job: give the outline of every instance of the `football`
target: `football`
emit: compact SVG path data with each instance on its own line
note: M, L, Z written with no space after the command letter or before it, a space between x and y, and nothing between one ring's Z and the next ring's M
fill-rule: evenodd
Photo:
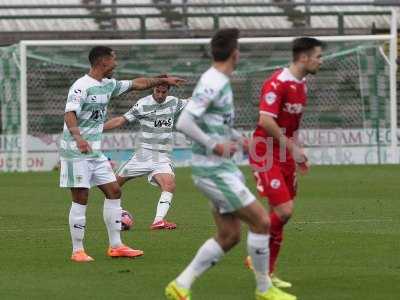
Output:
M121 219L121 230L124 231L129 230L133 227L134 223L134 220L132 214L125 210L122 210Z

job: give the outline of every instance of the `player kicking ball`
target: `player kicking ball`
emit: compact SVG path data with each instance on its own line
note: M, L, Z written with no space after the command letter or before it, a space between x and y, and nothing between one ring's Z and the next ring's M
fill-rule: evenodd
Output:
M63 133L60 142L60 158L61 162L60 179L60 187L71 189L72 203L69 215L69 224L73 249L71 259L76 262L90 262L95 260L86 253L83 245L86 223L86 212L90 187L97 186L105 195L103 215L109 238L109 247L106 254L111 257L137 257L143 255L143 251L130 248L122 243L120 235L121 227L121 191L109 162L101 150L101 143L103 127L107 112L107 106L111 98L119 96L132 90L145 90L161 84L177 85L184 81L176 77L164 78L140 78L129 80L118 81L112 78L113 72L117 64L116 53L110 48L102 46L98 46L91 49L89 59L91 66L89 73L78 79L72 86L69 91L65 112Z
M259 119L257 127L254 133L250 155L250 162L257 184L258 191L262 197L266 197L270 206L271 236L269 243L270 255L269 271L273 284L278 287L287 288L292 286L290 282L283 281L274 275L276 263L280 250L283 238L283 228L292 216L297 187L296 174L296 169L302 173L307 173L309 168L307 158L300 146L296 145L296 136L307 99L307 90L305 77L309 74L316 74L322 63L322 51L323 43L315 38L303 37L294 40L292 46L293 61L288 68L279 69L264 82L261 92L259 108ZM251 258L247 257L246 264L251 268Z
M168 84L162 84L155 87L152 94L138 100L136 104L125 114L111 119L105 123L104 130L108 130L120 127L129 122L139 121L140 125L140 130L138 138L139 143L138 148L132 158L123 164L117 172L117 182L122 187L127 181L137 177L147 175L150 183L160 187L161 193L158 203L154 220L150 227L152 230L165 229L170 230L176 228L176 224L168 221L165 218L171 205L173 196L175 189L175 179L173 163L170 157L173 143L173 136L175 120L188 101L168 95L170 87ZM161 75L160 78L167 78L167 75Z
M201 77L192 95L192 99L183 110L177 122L177 128L193 139L192 176L195 185L210 201L213 207L212 211L217 230L216 236L207 240L200 248L191 262L178 277L167 285L165 293L168 300L191 300L191 287L195 280L216 263L239 242L241 231L241 220L249 226L247 239L247 250L253 262L256 283L255 300L296 300L295 296L288 294L273 286L268 274L269 250L269 219L266 210L245 185L243 175L237 166L229 159L238 149L238 145L241 141L241 137L233 128L234 112L233 95L229 77L234 70L239 58L238 41L239 33L238 29L222 29L215 34L211 41L211 49L213 60L213 64Z

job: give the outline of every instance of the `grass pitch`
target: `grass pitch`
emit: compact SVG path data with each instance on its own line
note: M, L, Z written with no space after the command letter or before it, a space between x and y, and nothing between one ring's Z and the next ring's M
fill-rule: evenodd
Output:
M77 264L69 261L71 249L68 227L68 213L70 205L69 191L58 188L58 173L0 174L0 299L132 299L155 300L164 299L163 292L165 285L177 275L191 259L200 245L215 232L206 199L192 186L189 169L177 169L177 192L168 218L178 223L178 230L151 232L148 227L153 218L159 194L158 190L142 179L130 182L123 189L123 207L134 214L136 223L133 230L123 233L123 239L127 244L145 250L145 256L134 260L120 259L111 259L105 256L107 237L102 218L103 197L100 192L92 190L87 216L86 251L97 260L89 264ZM400 166L331 166L327 167L314 167L308 176L300 179L299 196L296 200L295 216L286 228L284 244L278 266L278 272L281 277L292 282L295 286L289 290L301 300L389 300L400 299ZM198 280L193 287L193 300L241 300L254 299L254 287L253 275L243 267L243 260L246 255L245 234L243 241L218 264ZM245 168L248 184L254 190L254 182L250 175L249 169Z

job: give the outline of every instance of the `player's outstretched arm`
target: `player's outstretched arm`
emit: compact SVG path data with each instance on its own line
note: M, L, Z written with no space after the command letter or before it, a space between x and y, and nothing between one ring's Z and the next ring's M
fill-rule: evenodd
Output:
M137 78L132 80L132 90L146 90L162 84L167 84L171 86L179 86L185 83L187 81L183 79L178 77L157 78L147 78L141 77L143 78Z
M109 130L121 127L127 122L127 119L125 117L121 116L117 117L116 117L109 120L104 124L104 130Z
M80 132L76 115L75 111L68 111L70 112L66 112L64 117L66 125L77 144L77 146L81 153L88 153L92 151L92 150L88 142L82 138Z

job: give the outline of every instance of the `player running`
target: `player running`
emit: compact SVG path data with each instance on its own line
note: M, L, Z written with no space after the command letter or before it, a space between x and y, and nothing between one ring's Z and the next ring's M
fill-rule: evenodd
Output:
M209 199L213 207L213 215L217 230L216 236L206 241L200 248L192 261L180 275L166 287L165 293L167 298L171 300L191 300L190 290L193 282L207 270L221 259L223 255L238 243L240 238L240 221L247 223L249 228L247 243L248 253L252 257L257 285L255 298L259 300L293 300L297 298L284 292L272 286L268 273L269 249L268 245L269 237L269 220L267 212L245 185L243 175L235 164L229 159L238 149L238 144L241 138L233 129L234 111L232 90L229 77L234 70L239 58L238 41L239 31L235 29L222 29L215 34L211 41L211 49L213 60L213 64L201 77L193 93L192 99L183 110L177 122L177 128L193 139L193 180L198 189Z
M269 242L270 250L270 258L269 271L273 284L278 287L285 288L292 287L291 283L283 281L274 275L275 267L283 238L283 230L284 226L292 216L297 185L296 178L296 166L301 173L307 173L309 166L306 157L301 147L296 144L296 135L307 100L307 90L305 76L317 73L322 63L322 51L323 43L315 38L303 37L294 40L292 46L293 61L288 68L279 69L264 82L261 92L259 108L260 112L258 125L253 135L252 150L250 154L250 161L257 184L257 189L261 196L267 197L270 207L270 218L271 224L270 231L271 237ZM246 263L251 268L251 258L247 257Z
M107 106L111 98L119 96L132 90L145 90L161 84L178 85L184 81L177 77L163 78L140 78L129 80L118 81L112 78L113 71L117 65L116 53L110 48L102 46L92 48L89 54L89 59L91 66L89 73L78 79L70 88L66 105L64 128L60 144L61 169L60 174L60 187L70 188L72 196L72 203L69 215L69 223L73 249L71 259L76 262L90 262L94 259L85 253L83 244L86 222L86 211L89 193L89 189L93 186L97 186L105 195L103 215L108 234L110 245L106 254L111 257L135 257L143 255L143 251L133 249L123 244L120 237L121 223L121 208L120 204L121 192L112 169L108 160L101 151L101 143L103 127L107 112Z
M173 133L175 120L188 101L184 99L179 99L173 96L168 95L170 86L166 83L155 87L152 94L138 100L136 104L125 114L107 121L104 126L104 130L114 129L122 126L128 122L138 121L140 123L139 146L135 154L126 162L121 166L117 172L117 182L121 187L129 180L140 176L147 175L150 183L157 186L158 185L162 191L158 203L154 220L150 227L152 229L175 229L177 225L164 219L167 214L171 204L176 185L173 164L170 155L173 143ZM159 77L168 78L165 75Z

